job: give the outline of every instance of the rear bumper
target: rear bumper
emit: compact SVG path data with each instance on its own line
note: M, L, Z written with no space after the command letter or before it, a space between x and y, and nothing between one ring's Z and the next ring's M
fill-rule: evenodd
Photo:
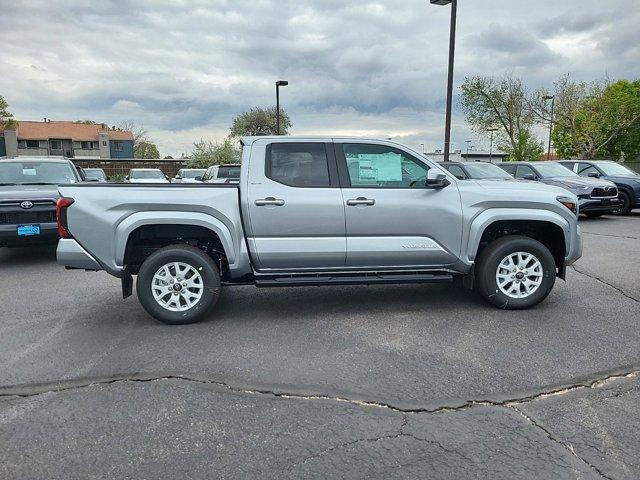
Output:
M595 212L608 212L613 211L619 208L621 201L617 198L595 199L583 199L579 200L579 209L580 213Z
M57 263L68 268L77 269L93 270L97 271L102 269L101 265L80 245L74 239L60 239L57 249Z
M57 223L40 223L40 234L31 236L18 236L17 230L18 225L10 224L0 224L0 247L6 246L15 247L45 244L53 244L58 240Z

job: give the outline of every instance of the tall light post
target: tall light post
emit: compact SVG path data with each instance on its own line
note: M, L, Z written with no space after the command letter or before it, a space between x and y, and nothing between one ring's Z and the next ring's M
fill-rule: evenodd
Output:
M548 160L551 160L551 151L552 135L554 120L555 95L546 95L548 96L543 96L543 100L547 101L551 100L551 110L550 129L549 133L548 154Z
M426 154L425 149L425 144L423 143L420 144L422 148L422 154L424 155Z
M468 158L471 142L472 144L472 140L467 140L465 141L466 145L466 155Z
M445 131L444 154L444 161L449 161L450 150L452 105L453 89L454 62L455 52L456 23L457 11L457 0L430 0L430 4L443 6L451 4L451 18L450 29L449 52L448 78L447 89L447 99L446 112Z
M284 87L288 86L289 82L284 80L280 80L276 82L276 110L277 130L277 135L280 135L280 93L279 91L280 87Z
M488 128L490 129L486 130L490 132L490 159L489 157L490 163L492 163L492 158L493 140L494 134L497 130L498 132L498 128Z

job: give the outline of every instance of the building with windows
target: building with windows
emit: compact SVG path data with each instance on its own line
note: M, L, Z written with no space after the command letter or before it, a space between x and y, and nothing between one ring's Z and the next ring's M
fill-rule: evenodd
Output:
M0 157L5 156L11 158L25 155L34 156L63 156L71 158L103 159L134 158L133 150L134 140L132 132L110 128L104 124L87 124L68 121L54 121L46 119L42 122L28 121L18 121L15 130L3 129L0 125Z

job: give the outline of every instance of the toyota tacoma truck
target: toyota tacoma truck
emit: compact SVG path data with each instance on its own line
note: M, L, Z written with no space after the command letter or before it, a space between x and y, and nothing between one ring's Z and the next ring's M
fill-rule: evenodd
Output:
M70 160L62 158L21 157L14 159L0 159L0 247L19 247L50 243L55 244L58 239L56 220L56 202L58 198L58 184L82 181L82 171L77 169Z
M58 216L60 239L57 252L58 262L70 269L103 270L121 279L124 298L132 294L134 275L139 300L150 315L167 324L188 324L208 317L215 306L222 286L251 284L261 287L452 282L477 291L492 304L503 309L524 309L540 303L552 290L556 277L564 278L566 268L581 256L582 247L576 196L561 188L534 183L460 180L436 163L405 146L386 140L351 138L307 138L278 136L242 138L242 163L239 184L184 184L166 185L120 184L67 185L59 187Z

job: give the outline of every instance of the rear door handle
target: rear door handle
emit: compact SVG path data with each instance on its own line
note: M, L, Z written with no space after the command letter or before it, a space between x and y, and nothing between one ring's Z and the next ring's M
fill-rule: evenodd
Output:
M362 205L371 206L375 205L375 200L373 199L368 199L364 197L359 197L355 199L350 199L346 202L348 206L355 206Z
M286 202L282 199L277 199L273 197L266 197L268 198L255 200L255 205L258 206L266 206L270 205L277 206L284 206Z

